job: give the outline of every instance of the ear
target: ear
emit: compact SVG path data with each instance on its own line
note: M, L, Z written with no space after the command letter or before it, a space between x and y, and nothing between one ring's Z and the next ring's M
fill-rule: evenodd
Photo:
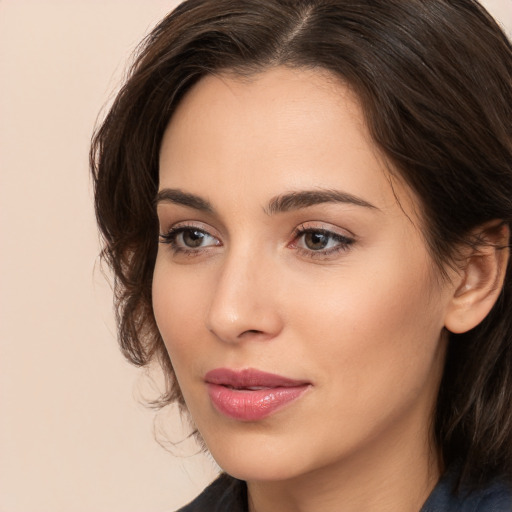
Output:
M501 221L492 221L474 230L471 235L472 240L477 241L462 251L464 256L458 277L454 280L454 292L446 309L445 328L454 333L461 333L469 331L483 321L494 305L500 295L505 277L509 256L510 230L508 225Z

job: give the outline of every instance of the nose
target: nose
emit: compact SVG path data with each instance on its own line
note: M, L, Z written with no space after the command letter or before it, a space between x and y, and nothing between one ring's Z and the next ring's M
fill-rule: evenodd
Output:
M219 272L215 287L214 287L206 320L206 327L219 339L228 343L237 343L248 339L269 340L275 337L281 332L283 325L277 298L277 284L275 270L271 262L267 262L257 255L233 254L226 258Z

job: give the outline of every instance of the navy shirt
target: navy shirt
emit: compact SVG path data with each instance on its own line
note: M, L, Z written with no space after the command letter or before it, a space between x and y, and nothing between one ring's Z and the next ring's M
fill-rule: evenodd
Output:
M452 494L453 486L453 481L457 474L454 470L445 474L440 480L419 512L512 512L512 488L503 481L496 480L492 482L486 487L480 490L469 493L462 492L457 495Z
M470 493L456 495L452 494L454 472L447 472L440 480L419 512L512 512L512 489L503 482L495 481L484 489ZM223 473L193 501L176 512L248 512L247 493L245 482L233 478Z

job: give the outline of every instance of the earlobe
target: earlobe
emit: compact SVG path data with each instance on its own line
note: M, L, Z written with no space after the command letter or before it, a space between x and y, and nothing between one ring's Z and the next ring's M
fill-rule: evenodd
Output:
M467 332L481 323L491 310L500 295L506 272L509 256L510 230L508 225L500 221L494 221L479 227L473 233L474 244L467 247L460 273L456 283L455 288L446 312L445 326L450 332L457 333Z

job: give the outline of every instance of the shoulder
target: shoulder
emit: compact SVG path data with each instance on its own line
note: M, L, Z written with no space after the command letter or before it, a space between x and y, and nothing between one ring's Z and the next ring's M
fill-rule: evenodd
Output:
M512 487L504 481L500 480L495 480L485 487L481 489L470 492L461 492L455 495L452 491L453 487L454 475L449 473L443 476L422 508L420 512L512 512Z
M211 484L196 498L190 503L176 512L247 512L247 494L245 482L233 478L226 474L222 474Z
M512 488L502 483L496 483L493 487L489 488L486 492L482 494L475 510L479 512L489 511L504 512L512 512Z

